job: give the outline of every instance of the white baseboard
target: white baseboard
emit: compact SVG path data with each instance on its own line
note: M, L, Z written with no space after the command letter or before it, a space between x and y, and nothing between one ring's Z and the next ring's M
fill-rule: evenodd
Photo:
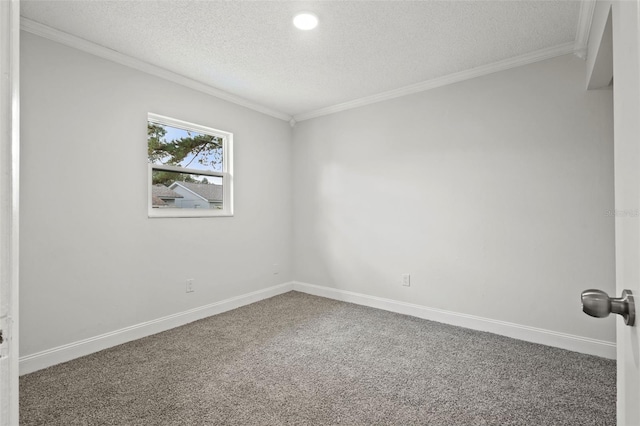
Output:
M327 287L299 282L293 282L293 290L328 298L362 305L443 323L501 335L517 339L611 359L616 359L616 343L573 335L527 326L439 309L388 299Z
M111 347L177 327L198 320L288 292L294 288L292 282L274 286L175 314L142 323L86 339L57 347L33 354L20 357L19 362L19 375L26 374L80 357Z
M293 290L328 298L357 304L476 330L489 332L518 339L611 359L616 359L616 343L593 339L532 327L427 307L409 303L332 288L299 282L289 282L235 297L114 331L19 358L19 375L26 374L131 341L164 331L198 320L288 292Z

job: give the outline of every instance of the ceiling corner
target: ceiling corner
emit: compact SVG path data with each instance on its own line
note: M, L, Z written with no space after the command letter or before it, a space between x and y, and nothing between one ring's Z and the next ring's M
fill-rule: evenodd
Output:
M292 119L291 115L256 103L183 75L127 55L117 51L65 32L21 16L21 30L85 52L155 76L244 107L288 122Z
M586 59L590 31L596 3L596 0L582 0L581 2L578 22L575 41L575 54L582 59Z

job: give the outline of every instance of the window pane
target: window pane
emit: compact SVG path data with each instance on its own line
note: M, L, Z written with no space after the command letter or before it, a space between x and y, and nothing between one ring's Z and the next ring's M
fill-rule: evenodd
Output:
M220 137L152 122L148 122L148 157L150 163L160 165L168 165L208 171L223 171L223 139Z
M222 178L213 176L207 176L188 173L171 172L160 170L152 170L152 208L210 209L223 209L223 193Z

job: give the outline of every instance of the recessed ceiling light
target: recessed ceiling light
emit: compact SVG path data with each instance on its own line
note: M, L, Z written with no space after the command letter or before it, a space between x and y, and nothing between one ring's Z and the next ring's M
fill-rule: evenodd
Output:
M318 19L317 15L309 12L303 12L298 14L294 17L293 22L296 27L301 30L310 30L314 28L318 25Z

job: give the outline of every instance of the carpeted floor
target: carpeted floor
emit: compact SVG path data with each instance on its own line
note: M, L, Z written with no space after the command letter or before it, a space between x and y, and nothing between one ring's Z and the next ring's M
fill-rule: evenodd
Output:
M22 425L370 425L615 425L616 378L615 361L571 352L295 292L289 293L27 375L20 378L20 412Z

